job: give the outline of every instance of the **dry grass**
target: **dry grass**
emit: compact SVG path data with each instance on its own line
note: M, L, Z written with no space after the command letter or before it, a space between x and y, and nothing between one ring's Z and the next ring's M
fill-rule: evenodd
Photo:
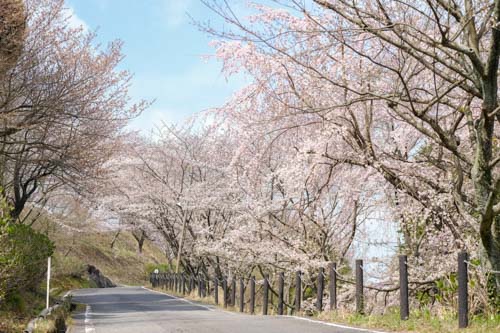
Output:
M165 261L165 257L160 249L148 242L145 243L142 254L138 254L136 242L132 235L127 232L122 232L116 241L113 248L109 247L114 235L111 231L102 233L70 235L54 234L51 238L55 240L56 246L56 253L54 257L54 277L58 279L70 276L77 278L82 277L87 264L93 265L114 282L118 284L132 285L133 284L142 284L147 281L146 266L151 265L160 264Z
M326 312L322 313L317 317L320 319L359 327L377 329L386 331L405 332L446 333L458 332L471 333L500 333L500 315L492 315L486 318L482 316L476 316L471 318L469 328L465 329L458 329L458 321L455 312L450 310L431 314L428 310L420 311L412 311L409 320L401 321L398 310L394 309L383 315L376 315L364 316L356 314L339 311L335 312Z
M21 293L17 293L8 300L8 303L3 305L2 309L0 309L0 332L5 333L18 333L23 331L30 320L40 313L40 311L44 309L45 305L45 299L43 294L39 293L32 293L25 292Z

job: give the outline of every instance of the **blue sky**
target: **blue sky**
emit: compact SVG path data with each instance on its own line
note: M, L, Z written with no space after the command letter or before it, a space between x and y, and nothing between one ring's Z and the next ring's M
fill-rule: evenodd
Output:
M148 110L130 124L130 128L148 132L161 121L172 122L179 122L193 114L208 108L221 105L232 93L245 84L241 77L228 80L220 73L221 65L214 60L209 60L202 58L215 52L208 44L212 37L207 35L192 24L188 14L197 20L221 23L220 19L206 8L197 0L66 0L67 9L73 12L73 23L83 25L92 32L97 29L98 41L103 44L116 39L124 41L123 52L126 56L120 67L131 71L134 75L130 95L136 101L142 99L157 100Z

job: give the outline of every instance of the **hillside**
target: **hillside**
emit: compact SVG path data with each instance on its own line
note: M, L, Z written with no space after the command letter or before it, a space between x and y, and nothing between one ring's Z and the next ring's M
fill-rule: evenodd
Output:
M86 268L89 264L96 267L116 284L137 285L145 284L149 271L155 267L165 262L165 257L160 249L149 241L145 243L141 255L137 250L137 244L130 232L122 231L111 249L110 245L115 235L115 232L77 232L69 228L64 228L54 223L41 220L35 223L33 227L48 236L55 244L55 252L52 258L51 296L53 301L64 294L68 290L95 286L89 281L86 272ZM28 321L39 313L45 307L45 299L46 281L42 280L36 290L21 292L12 297L0 312L0 333L19 332L23 330Z
M56 252L53 258L53 277L55 281L54 287L59 289L55 293L61 292L70 287L67 283L74 283L85 276L85 270L88 264L95 266L106 276L116 283L129 285L134 284L140 285L146 281L148 267L153 267L165 262L165 258L161 250L150 242L146 242L142 253L138 253L136 241L129 232L121 232L113 247L110 245L115 235L113 232L75 233L56 232L50 235L56 246Z

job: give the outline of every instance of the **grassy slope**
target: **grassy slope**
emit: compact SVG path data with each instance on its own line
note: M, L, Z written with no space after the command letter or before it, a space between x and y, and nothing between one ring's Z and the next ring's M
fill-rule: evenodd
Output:
M74 234L69 237L62 234L55 234L53 238L57 247L54 262L53 272L55 282L54 287L59 288L55 293L76 287L82 283L83 287L89 286L87 281L80 281L87 264L94 265L105 275L118 284L143 284L146 280L146 267L164 262L164 257L160 249L148 242L145 243L142 254L138 254L136 242L130 233L122 232L111 249L110 244L113 238L113 232L86 234L82 233ZM78 285L70 286L71 281Z
M49 236L56 246L52 262L51 297L55 300L69 290L94 286L86 279L85 270L87 264L91 264L97 267L105 275L117 284L138 285L145 284L147 279L147 269L165 262L165 257L160 249L148 241L144 244L143 253L139 254L137 250L137 243L131 234L127 232L122 232L116 241L113 250L109 247L115 233L109 232L100 232L78 233L70 231L53 224L44 223L33 226ZM46 281L41 281L39 291L25 292L14 297L10 304L0 311L0 333L21 332L30 320L40 312L45 306L45 299Z

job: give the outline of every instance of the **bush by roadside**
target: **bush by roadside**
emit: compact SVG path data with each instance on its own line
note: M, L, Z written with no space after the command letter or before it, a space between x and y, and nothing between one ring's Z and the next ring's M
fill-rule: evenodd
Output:
M35 333L58 333L66 331L68 322L72 308L71 300L70 296L69 298L63 299L62 303L55 306L51 308L49 313L43 315L45 316L34 320L28 325L28 329L24 332Z
M54 246L48 237L32 229L30 226L21 224L11 223L8 218L4 217L0 222L0 256L0 310L4 305L10 301L9 297L16 297L16 293L35 290L45 274L47 258L54 252Z

